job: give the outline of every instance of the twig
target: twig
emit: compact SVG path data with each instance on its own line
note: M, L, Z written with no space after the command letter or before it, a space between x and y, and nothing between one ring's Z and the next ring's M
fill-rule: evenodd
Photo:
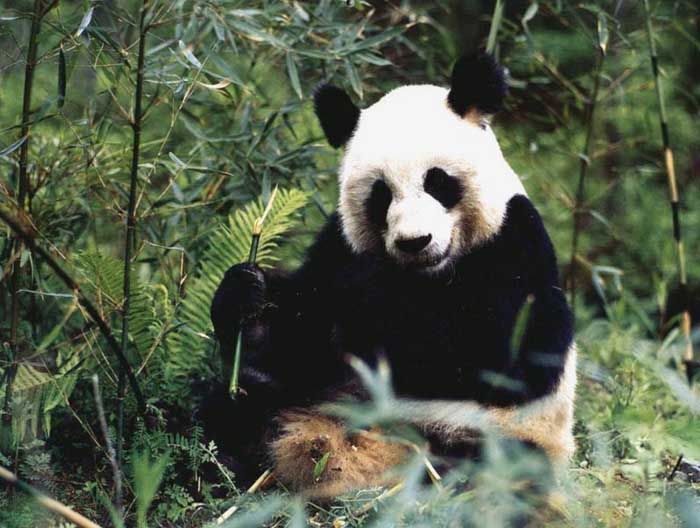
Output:
M260 489L267 485L268 482L274 478L273 470L269 468L264 471L248 489L245 494L254 494ZM239 509L239 505L234 505L228 509L216 519L216 525L221 525Z
M105 440L106 450L110 464L112 468L115 488L115 507L120 517L123 517L122 484L122 474L113 444L110 437L100 390L99 385L99 379L97 374L93 374L92 380L95 402L97 409L98 418Z
M0 477L17 488L33 497L38 503L50 511L61 516L68 521L82 528L100 528L100 526L60 502L45 495L35 488L28 484L18 479L16 475L2 466L0 466Z
M353 516L358 517L366 514L379 503L395 495L401 491L405 486L405 482L401 481L390 489L386 490L378 496L365 504L353 512Z
M679 203L679 193L676 181L673 151L671 147L667 117L662 85L659 75L658 59L653 34L653 30L648 0L644 0L644 6L646 22L646 28L649 44L649 52L659 111L659 119L664 151L664 161L669 191L673 223L673 235L676 247L682 310L682 330L686 343L686 347L684 355L686 362L692 361L694 357L692 341L690 336L691 320L688 308L688 297L684 247L682 243Z
M582 210L585 197L585 180L588 168L590 164L589 154L594 122L594 115L597 103L602 71L607 47L607 31L603 39L599 20L599 31L598 60L596 70L594 74L594 86L586 107L586 134L583 149L580 155L579 175L573 213L573 224L571 258L569 268L569 278L571 309L575 314L576 304L576 263L578 248L579 234L581 226Z
M122 321L121 350L123 357L128 358L128 342L130 299L130 273L136 221L135 215L140 151L145 52L147 27L146 20L148 0L142 0L139 28L139 39L134 109L132 124L133 138L130 174L129 197L126 224L124 255ZM122 457L124 418L125 380L125 372L123 367L119 369L117 392L117 437L116 460L118 466ZM120 502L117 507L121 507Z
M681 464L684 457L683 453L678 458L672 470L668 476L666 480L670 482L674 479L677 472L680 467Z
M120 364L125 369L128 380L140 410L145 410L145 403L140 389L128 362L121 352L121 348L114 337L108 324L102 317L97 309L81 290L80 286L56 261L46 250L39 246L30 234L21 226L19 222L0 208L0 220L4 221L23 241L31 252L43 259L46 263L70 290L74 291L80 305L85 309L96 324L107 341L109 346L115 354Z

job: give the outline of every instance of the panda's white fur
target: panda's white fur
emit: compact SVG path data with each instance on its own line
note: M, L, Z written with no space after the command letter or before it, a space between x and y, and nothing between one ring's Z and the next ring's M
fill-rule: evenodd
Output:
M437 255L459 256L496 233L501 225L508 200L516 194L526 194L521 182L504 158L494 134L484 116L474 113L460 118L447 104L447 89L430 85L411 85L394 89L361 113L355 132L346 147L339 175L340 185L339 212L346 238L357 253L375 249L381 245L397 260L408 258L395 249L394 240L432 234L430 252ZM448 211L423 190L424 173L432 167L441 167L451 175L460 179L465 188L465 197L458 207ZM384 240L378 240L377 229L370 225L363 211L374 180L381 177L389 185L394 198L388 213ZM441 267L451 262L449 258L441 261Z

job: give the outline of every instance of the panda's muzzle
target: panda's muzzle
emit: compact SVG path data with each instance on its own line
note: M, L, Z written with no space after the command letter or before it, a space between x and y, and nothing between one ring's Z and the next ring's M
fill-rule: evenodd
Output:
M417 255L427 247L433 239L431 233L426 235L412 238L397 239L395 242L396 247L403 252L412 255Z

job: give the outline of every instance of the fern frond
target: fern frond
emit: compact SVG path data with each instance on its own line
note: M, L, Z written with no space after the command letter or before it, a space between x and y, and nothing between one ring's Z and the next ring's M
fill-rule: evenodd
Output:
M103 314L107 317L113 312L121 310L123 303L123 262L119 259L94 252L85 252L78 254L75 260L77 268L86 278L89 286L87 290ZM129 323L129 333L139 355L143 356L149 349L157 332L153 330L158 326L153 299L132 269L131 276Z
M262 200L258 200L231 214L227 223L217 228L210 237L198 271L188 287L186 296L179 308L178 318L182 326L179 332L172 334L167 341L169 352L165 369L167 387L178 392L189 384L196 369L207 369L206 360L214 346L213 334L209 315L211 300L227 269L233 265L247 260L250 249L252 227L256 219L262 214L264 207ZM282 237L295 223L294 214L309 203L309 194L296 189L279 191L265 222L258 249L257 264L268 267L277 260L275 253Z

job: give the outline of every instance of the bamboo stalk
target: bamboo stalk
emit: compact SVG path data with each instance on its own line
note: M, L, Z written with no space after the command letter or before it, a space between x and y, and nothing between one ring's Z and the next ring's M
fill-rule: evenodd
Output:
M569 270L570 301L572 314L575 314L576 304L576 267L578 247L585 196L585 181L590 162L589 155L594 123L594 116L597 103L602 71L607 47L607 33L604 40L600 37L600 26L599 29L598 61L594 75L594 84L592 92L588 99L586 109L586 134L583 149L580 155L579 174L573 214L572 246Z
M100 528L100 526L67 506L52 498L42 493L38 490L30 485L22 481L13 473L0 465L0 477L10 484L31 496L43 507L81 528Z
M18 166L18 177L17 204L21 215L29 209L30 183L28 173L28 156L30 139L31 117L31 104L33 88L35 66L37 61L38 37L41 27L41 21L44 15L56 4L55 0L44 9L44 0L35 0L33 9L25 68L21 123L19 139L23 141L20 147ZM17 341L19 321L19 281L21 272L17 259L13 265L10 281L10 292L11 304L9 362L6 377L7 382L4 402L3 427L11 421L11 405L13 384L16 371L16 361L19 354ZM16 237L12 242L11 253L20 254L23 248L20 238Z
M108 324L102 317L97 309L82 291L80 286L56 261L49 252L37 244L33 237L23 228L19 222L0 208L0 219L8 225L15 234L19 235L29 250L34 254L43 259L46 263L61 280L77 297L79 303L86 311L90 317L97 325L100 331L107 341L109 346L115 354L120 364L125 370L127 378L138 404L140 410L145 410L145 403L136 379L128 362L122 354L121 349Z
M138 171L140 155L142 107L146 35L148 28L146 24L146 19L148 0L143 0L141 6L139 29L139 39L134 109L131 125L133 134L132 153L130 172L129 197L125 233L123 284L121 351L124 357L128 359L128 343L130 296L130 273L136 221L136 197L138 182ZM124 367L119 369L117 392L117 430L116 457L117 465L121 463L123 446L124 404L126 384ZM116 505L119 511L122 507L120 497Z
M262 233L263 224L272 207L278 188L274 187L269 200L263 212L262 216L255 220L252 230L252 238L248 261L249 264L254 264L256 260L260 237ZM242 354L242 327L238 333L234 350L234 359L232 373L229 388L229 393L231 397L235 399L240 391L239 382L239 376Z
M681 232L679 200L679 193L676 180L674 159L670 139L668 122L662 84L659 74L658 60L648 0L643 0L644 7L650 59L659 112L659 118L663 147L664 164L666 172L673 224L673 237L675 241L681 298L682 314L681 328L686 344L684 355L686 362L692 361L695 357L693 350L692 341L690 336L691 320L688 308L688 302L687 279L685 261L685 255Z
M269 468L264 471L248 489L245 493L249 495L255 493L259 490L267 486L270 481L274 479L273 469ZM234 505L228 509L216 519L216 526L223 524L227 520L239 509L239 505Z
M397 494L405 488L405 481L402 481L397 484L381 493L380 495L368 502L361 507L352 512L354 517L359 517L366 514L383 501Z

